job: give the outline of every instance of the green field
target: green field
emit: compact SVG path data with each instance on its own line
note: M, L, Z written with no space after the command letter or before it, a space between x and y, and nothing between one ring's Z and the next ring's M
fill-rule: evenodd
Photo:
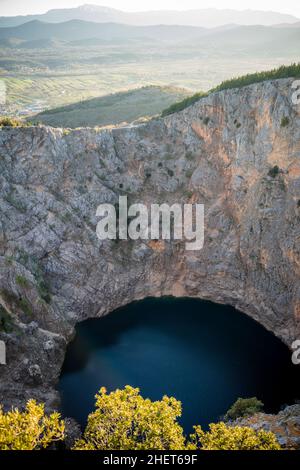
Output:
M163 109L178 101L183 99L189 95L188 90L172 87L168 87L149 86L130 91L117 93L98 98L79 102L68 106L56 108L39 114L34 117L35 121L55 127L69 127L73 128L87 126L103 126L111 124L119 124L123 122L131 122L143 117L149 117L161 113Z
M100 101L101 116L92 102L88 105L89 120L86 109L77 117L71 109L57 111L55 118L49 116L49 122L61 125L82 125L104 123L135 119L143 114L150 117L179 100L200 91L206 92L232 77L273 69L281 65L299 61L300 28L266 28L258 26L227 29L203 33L202 29L153 27L146 31L149 37L137 37L134 29L120 25L96 25L76 22L73 26L68 23L49 26L37 23L28 27L5 30L0 28L0 77L5 81L7 92L5 106L0 109L1 114L27 118L48 110L112 94L149 86L163 87L164 92L154 93L155 88L150 93L137 93L142 103L134 102L132 96L127 104L124 95L118 106L110 99L114 112L108 110L104 102ZM179 92L178 88L185 88L187 92ZM98 34L98 37L88 37L89 34Z
M90 46L69 46L39 49L0 48L0 76L7 84L7 98L5 113L10 115L31 116L45 110L63 106L77 102L114 93L151 85L167 87L186 88L191 94L200 90L207 91L227 79L256 71L268 70L283 64L299 61L299 54L291 54L287 48L285 54L265 56L256 52L248 53L201 48L201 43L174 45L138 41L128 44L113 44Z

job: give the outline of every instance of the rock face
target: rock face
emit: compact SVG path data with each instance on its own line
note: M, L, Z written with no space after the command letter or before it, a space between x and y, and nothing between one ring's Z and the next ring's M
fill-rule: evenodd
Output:
M59 396L55 389L63 362L66 346L72 337L76 323L91 317L100 317L127 303L150 296L181 296L196 297L234 306L254 318L290 346L300 335L300 123L299 109L291 103L291 80L280 80L213 94L180 113L142 125L107 129L81 129L72 131L45 127L3 128L0 132L0 309L1 327L0 340L5 341L7 349L7 366L0 366L0 397L5 406L22 405L29 397L44 401L49 409L59 406ZM117 203L119 195L128 195L129 203L140 202L145 204L196 202L205 204L205 243L202 251L185 251L185 241L100 241L96 236L96 207L103 202Z
M262 413L258 413L248 418L240 419L234 422L233 425L251 427L256 430L262 429L266 431L272 431L276 436L278 441L283 448L288 449L300 449L300 404L287 407L276 415Z

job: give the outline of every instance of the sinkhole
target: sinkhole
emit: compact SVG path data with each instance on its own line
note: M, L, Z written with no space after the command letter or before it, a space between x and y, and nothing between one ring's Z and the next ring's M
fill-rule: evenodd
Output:
M75 340L69 344L59 384L62 414L66 417L73 417L84 427L88 414L94 409L95 395L103 385L109 391L129 385L140 388L142 395L153 400L161 399L163 395L173 396L182 402L183 412L180 421L186 433L192 431L192 425L200 424L206 429L209 423L218 421L238 397L256 397L265 403L265 412L278 412L285 404L293 404L299 397L299 367L292 364L290 350L275 336L249 317L231 307L200 300L185 298L149 298L123 307L102 318L88 320L77 325Z

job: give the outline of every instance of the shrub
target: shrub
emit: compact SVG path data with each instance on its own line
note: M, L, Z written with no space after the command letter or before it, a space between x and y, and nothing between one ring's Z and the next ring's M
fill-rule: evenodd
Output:
M187 160L193 160L195 156L192 152L187 152L185 156Z
M37 289L42 300L43 300L48 304L52 303L51 302L51 295L49 291L49 287L45 280L43 279L38 279Z
M5 333L9 333L12 331L13 327L12 320L10 315L2 305L0 303L0 331L4 331Z
M27 124L15 118L5 117L0 117L0 127L22 127L27 126Z
M275 166L271 169L269 170L268 175L273 178L275 178L277 175L278 177L278 175L280 171L279 167L277 165Z
M190 442L187 447L190 450L248 450L280 450L280 446L273 433L262 430L256 431L252 428L239 426L235 427L231 427L222 422L215 424L211 424L208 432L203 431L200 426L194 427L194 434L190 436Z
M186 193L185 194L188 199L192 198L193 194L194 194L193 191L186 191Z
M24 313L28 315L32 315L32 310L29 303L26 299L22 298L19 300L18 301L18 305L19 307L23 312Z
M262 411L263 407L263 403L255 397L250 398L239 398L230 408L227 412L224 418L226 420L234 420L238 418L243 417L250 416L258 412Z
M190 106L201 99L202 98L209 95L207 94L209 93L202 92L198 92L192 96L185 99L177 103L175 103L169 107L162 111L162 117L181 111Z
M50 444L64 439L64 434L65 426L58 413L54 413L48 416L44 414L44 404L38 404L33 400L29 400L23 413L17 409L13 409L5 414L0 406L0 450L36 450L48 448Z
M28 281L24 276L18 275L16 277L16 282L20 287L27 288L29 285Z
M164 396L162 400L153 402L148 399L144 399L140 394L139 389L126 386L124 390L117 390L108 394L103 387L96 397L96 410L88 418L88 423L84 433L83 439L78 440L75 444L74 450L167 450L184 449L185 441L182 428L175 420L181 415L181 403L175 399Z
M284 116L283 118L282 116L281 123L281 127L287 127L289 125L289 121L290 122L288 117Z

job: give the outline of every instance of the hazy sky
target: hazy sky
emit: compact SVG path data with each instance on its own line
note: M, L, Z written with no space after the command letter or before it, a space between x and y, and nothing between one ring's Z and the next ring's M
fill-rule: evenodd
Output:
M75 7L86 3L102 5L129 11L133 11L167 9L181 10L197 8L206 8L210 7L223 8L231 8L240 10L245 9L270 10L292 14L300 18L300 1L298 0L199 0L80 0L0 0L0 16L38 13L42 13L53 8L66 8Z

